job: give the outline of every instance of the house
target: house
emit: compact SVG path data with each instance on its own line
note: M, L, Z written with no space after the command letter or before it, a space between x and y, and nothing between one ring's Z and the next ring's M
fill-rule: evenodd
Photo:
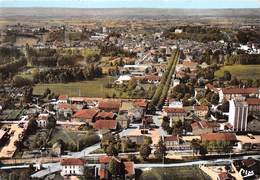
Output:
M69 118L72 117L73 113L78 111L78 110L77 106L73 104L63 103L59 103L57 106L58 113L59 117L65 118Z
M49 114L39 114L37 120L36 118L37 126L40 128L44 128L48 125L47 124L49 118Z
M117 121L113 120L99 120L95 122L93 126L94 129L99 130L116 130L117 128Z
M124 69L129 72L131 72L129 73L133 76L144 76L147 72L149 70L149 66L147 65L124 65Z
M164 137L164 140L167 150L171 150L172 149L176 146L179 145L179 139L178 135L170 135L172 136L168 136Z
M183 103L180 101L178 101L174 99L169 99L167 100L170 108L183 108Z
M174 33L176 34L180 34L184 31L181 29L175 29Z
M183 122L185 115L186 117L186 110L183 108L175 108L167 107L163 107L163 111L162 115L170 118L170 126L172 126L172 121L177 120L182 120Z
M121 114L123 115L118 115L116 119L117 123L118 123L119 127L124 129L129 127L130 121L129 117L125 114Z
M240 100L236 100L232 99L229 103L229 113L228 122L233 126L233 130L236 131L247 131L247 127L248 123L247 121L248 117L248 105L246 101Z
M146 136L144 135L128 135L127 138L132 142L137 144L138 145L142 145L144 143Z
M191 124L192 132L193 135L200 135L206 133L212 133L213 131L213 127L206 121L197 121Z
M114 120L116 116L115 116L113 112L109 112L101 111L103 112L98 112L95 118L96 122L98 120Z
M123 102L122 101L121 106L119 110L119 114L127 114L127 115L131 121L136 120L140 120L142 117L143 113L144 113L142 108L140 108L136 105L134 104L136 103L131 102L127 101L129 102Z
M242 98L242 97L246 98L251 97L256 98L260 98L260 89L258 88L242 88L230 87L228 88L222 88L219 92L220 101L221 103L224 99L229 100L237 98Z
M208 115L208 110L209 110L208 106L204 106L200 105L202 106L193 106L194 112L194 114L198 117L206 117L207 113Z
M120 75L120 77L113 83L118 84L122 84L131 80L133 78L129 75Z
M68 158L64 159L61 159L60 163L61 169L61 175L64 176L82 176L84 175L85 167L84 168L85 164L85 161L83 159L77 158Z
M198 63L191 61L193 60L187 59L185 60L183 60L182 64L184 68L189 68L191 72L192 71L197 70L198 64Z
M100 157L99 157L100 169L99 167L98 173L100 180L106 180L110 179L111 175L109 172L108 168L110 160L112 160L112 159L119 163L123 163L125 169L124 176L123 180L134 180L135 178L135 174L134 163L130 161L123 161L117 157L111 156L102 156Z
M136 76L132 77L132 79L137 81L141 83L157 84L160 82L160 77L156 75L148 75L144 76Z
M237 141L237 139L235 134L233 133L205 133L200 135L201 139L202 142L206 143L215 141L220 142L218 141L226 142L230 142L233 146Z
M138 107L142 109L143 113L145 113L146 109L147 111L148 103L146 99L135 99L137 100L133 100L133 103Z
M98 104L98 109L99 109L103 111L110 112L118 113L120 106L121 106L121 102L116 100L103 100L105 101L100 101Z
M259 117L260 113L260 98L247 98L246 101L248 105L248 113L254 115L258 115Z
M91 124L94 122L95 118L99 111L95 109L83 109L78 111L73 115L73 119L74 121L85 122Z
M68 95L60 95L58 98L58 103L67 103L69 98Z

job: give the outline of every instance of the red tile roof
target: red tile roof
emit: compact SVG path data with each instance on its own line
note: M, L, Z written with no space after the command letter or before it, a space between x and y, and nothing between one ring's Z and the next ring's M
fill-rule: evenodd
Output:
M246 101L248 105L260 105L260 99L258 98L247 98Z
M93 119L94 117L98 112L98 110L92 109L84 109L79 111L78 111L72 116L75 118L80 118L89 119Z
M61 95L57 98L60 100L67 100L68 99L68 95Z
M84 166L85 162L83 159L77 158L67 158L65 159L61 159L60 164L63 165L77 165Z
M201 140L204 141L236 141L237 139L235 134L233 133L204 133L206 134L201 134Z
M199 111L208 111L208 106L194 106L194 110Z
M103 118L108 119L113 119L114 115L113 112L99 112L96 116L97 119Z
M113 130L116 129L117 125L117 122L114 120L99 120L97 121L96 121L93 127L98 130L101 129L109 129Z
M119 110L121 103L118 101L100 101L98 105L99 110L100 109L107 110Z
M224 94L257 94L259 93L258 88L234 88L230 87L232 88L223 88L222 90Z
M60 109L71 109L73 111L77 111L78 109L76 106L76 105L65 103L61 103L59 104L58 104L57 108Z
M178 139L179 138L175 135L173 135L165 137L164 141L166 142L169 141L177 141Z
M134 104L139 107L146 108L148 103L147 102L145 99L138 99L140 100L136 100L135 99Z
M191 124L192 129L196 129L199 128L200 129L213 127L206 121L197 121Z
M183 108L178 108L164 107L164 111L168 113L186 113L185 109Z
M100 156L99 159L99 163L104 164L108 164L109 162L113 157L112 156L108 156L104 155L105 156Z

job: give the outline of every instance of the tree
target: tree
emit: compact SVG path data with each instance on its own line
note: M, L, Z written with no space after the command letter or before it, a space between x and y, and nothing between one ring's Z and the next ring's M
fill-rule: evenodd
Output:
M211 104L216 105L218 105L219 101L219 95L217 94L213 94L213 96L211 98Z
M228 71L224 71L224 74L223 79L226 81L230 81L232 76L230 72Z
M106 152L108 156L118 156L118 150L114 147L115 146L111 144L107 147Z
M166 147L161 137L157 145L157 147L154 153L156 158L159 159L163 159L166 154Z
M37 130L37 126L38 128L37 123L35 119L30 119L28 123L27 132L29 134L34 134Z
M109 162L108 169L111 174L111 175L115 177L118 173L118 167L119 167L118 163L115 159L111 159Z
M201 145L199 151L200 155L204 156L208 153L207 148L203 145Z
M149 157L149 156L151 153L151 149L150 145L146 144L143 144L140 148L140 155L144 161L145 160Z
M52 116L50 116L47 120L47 126L46 124L47 129L50 129L55 128L56 124L56 119Z
M229 101L225 100L224 101L220 107L221 111L224 112L229 112Z
M124 164L121 160L113 158L109 161L108 170L111 174L112 175L112 179L118 179L119 176L119 179L124 179L125 175L125 168Z
M191 146L193 150L193 156L195 152L196 155L199 151L200 149L200 143L198 139L192 139L191 144Z

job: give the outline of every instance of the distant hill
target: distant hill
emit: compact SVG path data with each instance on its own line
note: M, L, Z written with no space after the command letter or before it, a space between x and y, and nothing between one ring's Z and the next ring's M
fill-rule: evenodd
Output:
M186 18L201 18L209 17L241 18L260 19L260 8L254 9L129 9L125 8L119 9L94 9L62 8L0 8L0 18L20 18L45 19L43 18L52 19L58 18L61 19L67 19L71 18L78 19L86 19L84 18L93 19L155 19Z

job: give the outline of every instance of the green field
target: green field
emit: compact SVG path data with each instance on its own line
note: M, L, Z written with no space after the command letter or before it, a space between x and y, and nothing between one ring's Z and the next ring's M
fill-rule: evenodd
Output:
M138 179L141 180L160 180L158 179L167 180L209 180L210 178L197 167L191 166L188 167L184 167L166 168L154 168L150 170L147 170L143 171Z
M106 88L103 86L107 83L113 83L115 79L116 78L110 77L105 77L103 78L98 78L94 80L90 81L86 81L67 83L45 84L36 84L34 87L34 94L43 94L43 93L47 87L48 88L53 92L56 94L66 94L70 96L76 96L95 97L106 97L106 95L112 96L114 92L117 96L119 92L118 92L112 88Z
M215 72L215 76L218 77L222 77L224 75L224 71L229 71L232 75L232 77L237 77L239 79L260 79L260 65L234 65L230 66L224 66L219 70Z

